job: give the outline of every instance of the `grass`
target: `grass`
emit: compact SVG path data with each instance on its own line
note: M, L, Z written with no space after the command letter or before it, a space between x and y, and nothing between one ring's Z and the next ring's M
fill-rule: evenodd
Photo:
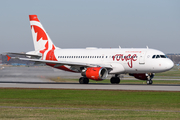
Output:
M0 118L4 120L15 119L23 120L26 119L30 119L49 120L73 120L71 119L78 120L120 120L118 119L125 120L150 120L155 119L170 120L178 120L180 117L179 113L171 112L153 112L141 111L143 112L135 111L107 111L89 110L55 110L37 109L3 109L0 114Z
M180 92L158 92L136 91L113 91L91 90L67 90L33 89L0 89L0 119L90 119L150 119L180 119ZM8 108L2 106L4 106L11 106ZM41 106L43 108L37 108Z

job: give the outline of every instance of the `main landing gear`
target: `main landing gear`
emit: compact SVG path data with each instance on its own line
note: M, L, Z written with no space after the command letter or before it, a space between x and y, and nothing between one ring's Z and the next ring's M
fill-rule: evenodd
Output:
M82 84L88 84L89 83L89 79L86 77L83 77L79 78L79 83Z
M112 77L110 80L111 84L119 84L120 83L120 79L117 74L116 76L115 74L115 77Z

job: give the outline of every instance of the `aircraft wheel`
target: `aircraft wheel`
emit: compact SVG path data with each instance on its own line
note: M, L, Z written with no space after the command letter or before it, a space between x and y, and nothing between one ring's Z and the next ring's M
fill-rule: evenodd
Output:
M79 78L79 83L82 84L83 84L83 77Z
M150 85L154 82L152 80L147 80L147 85Z
M88 78L84 78L84 84L88 84L89 83L89 79Z
M112 77L110 80L111 84L119 84L120 82L120 78L118 77Z
M82 77L79 79L79 83L82 84L88 84L89 83L89 79L85 77Z

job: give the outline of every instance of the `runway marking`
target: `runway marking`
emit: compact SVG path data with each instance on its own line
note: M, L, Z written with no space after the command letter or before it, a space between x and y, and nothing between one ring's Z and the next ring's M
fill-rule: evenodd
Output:
M50 109L57 110L55 109L60 110L94 110L109 111L145 111L149 112L147 111L152 112L175 112L180 113L180 111L165 110L150 110L144 109L146 110L138 109L102 109L88 108L66 108L52 107L24 107L10 106L0 106L0 108L5 108L20 109Z

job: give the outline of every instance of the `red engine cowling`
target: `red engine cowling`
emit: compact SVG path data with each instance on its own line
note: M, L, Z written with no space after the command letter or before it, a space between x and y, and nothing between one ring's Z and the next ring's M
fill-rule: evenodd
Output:
M138 79L143 80L148 80L148 75L147 77L146 73L141 73L137 74L130 74L128 75L133 76Z
M86 71L81 73L83 77L84 76L88 78L94 80L98 80L96 81L101 80L106 79L106 78L108 74L108 72L106 68L100 67L90 67L86 69Z

